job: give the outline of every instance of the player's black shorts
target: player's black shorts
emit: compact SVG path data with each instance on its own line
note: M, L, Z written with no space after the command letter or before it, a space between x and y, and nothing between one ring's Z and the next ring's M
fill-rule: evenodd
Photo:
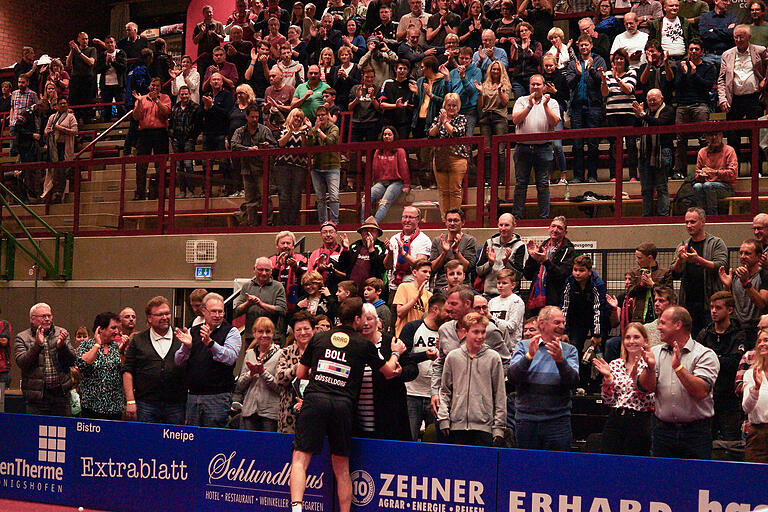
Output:
M354 412L354 407L352 401L343 397L321 393L311 393L305 396L297 421L293 449L318 455L322 449L326 433L329 440L331 454L348 457L351 450L352 425Z

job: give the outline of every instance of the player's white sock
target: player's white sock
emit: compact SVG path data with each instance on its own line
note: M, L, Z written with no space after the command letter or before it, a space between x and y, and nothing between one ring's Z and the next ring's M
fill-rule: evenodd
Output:
M292 502L292 512L302 512L303 508L302 507L302 502Z

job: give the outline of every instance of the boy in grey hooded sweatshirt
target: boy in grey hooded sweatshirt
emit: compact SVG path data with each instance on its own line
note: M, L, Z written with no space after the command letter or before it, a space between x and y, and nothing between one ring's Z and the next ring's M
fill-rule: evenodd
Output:
M469 313L464 317L463 322L466 332L465 344L447 354L443 368L438 417L439 427L452 443L482 446L500 445L503 438L506 416L506 396L504 382L504 375L501 358L497 352L485 345L486 328L489 322L488 318L478 313Z

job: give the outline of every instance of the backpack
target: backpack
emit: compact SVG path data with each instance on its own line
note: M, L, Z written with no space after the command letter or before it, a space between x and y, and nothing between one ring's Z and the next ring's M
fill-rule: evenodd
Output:
M695 182L693 176L686 176L671 203L671 215L684 215L688 208L694 207L698 205L694 191L693 186Z

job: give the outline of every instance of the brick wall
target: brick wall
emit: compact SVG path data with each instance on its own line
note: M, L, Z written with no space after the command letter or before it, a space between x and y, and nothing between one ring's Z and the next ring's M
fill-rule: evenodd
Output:
M44 53L54 56L65 57L68 50L67 42L75 38L78 31L86 31L91 38L96 37L103 38L109 28L110 12L106 2L83 0L0 0L0 67L6 67L20 59L22 46L33 46L38 56Z

